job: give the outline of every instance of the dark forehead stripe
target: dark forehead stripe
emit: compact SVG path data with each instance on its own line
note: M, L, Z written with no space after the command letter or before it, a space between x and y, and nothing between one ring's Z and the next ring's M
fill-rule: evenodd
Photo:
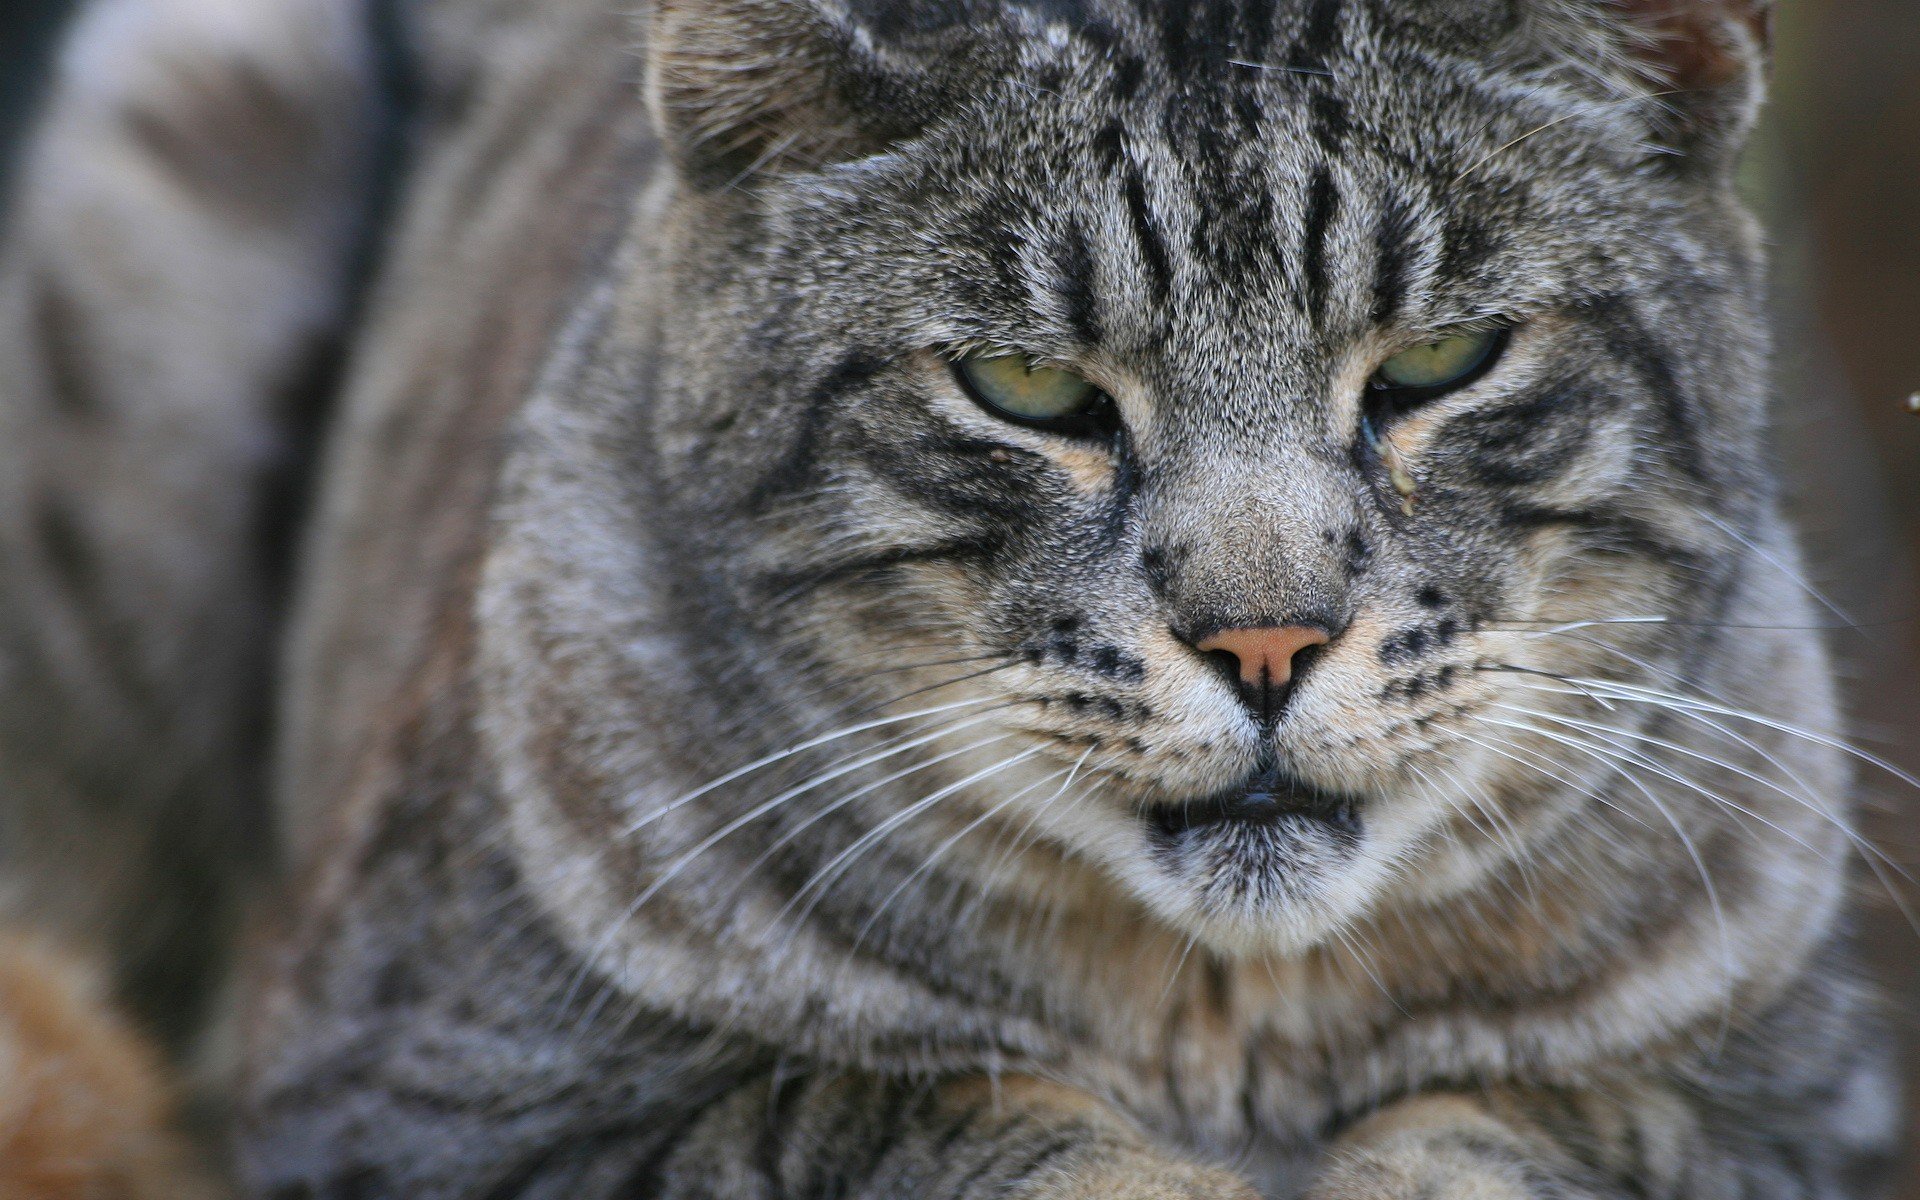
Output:
M1265 65L1265 57L1269 52L1276 22L1272 0L1246 0L1242 8L1242 26L1240 36L1234 48L1236 59L1243 62Z
M1398 194L1388 194L1375 231L1377 257L1373 287L1373 302L1370 316L1375 324L1385 324L1398 316L1406 301L1410 280L1414 242L1417 235L1413 210L1406 198Z
M996 248L990 258L991 270L982 272L968 272L961 277L961 289L976 307L986 310L1019 308L1027 299L1029 294L1019 265L1028 245L1020 214L1012 204L997 198L984 201L960 220L959 225L969 244Z
M1329 269L1327 259L1327 239L1339 206L1339 192L1328 168L1322 165L1309 184L1303 234L1302 267L1305 311L1317 323L1324 322L1329 290Z
M1165 304L1172 293L1173 273L1171 254L1157 229L1141 171L1128 154L1125 134L1117 123L1109 123L1093 138L1093 148L1096 156L1107 170L1118 179L1123 196L1126 215L1140 254L1154 303Z
M1177 79L1185 73L1192 15L1190 11L1192 5L1186 0L1165 0L1160 4L1146 3L1142 7L1157 20L1164 63L1169 74Z
M1156 230L1143 179L1138 169L1129 167L1124 182L1127 213L1147 271L1149 283L1157 302L1164 304L1172 294L1173 270L1170 252Z
M1049 248L1054 272L1051 288L1059 299L1072 333L1084 344L1092 345L1102 341L1102 329L1098 309L1098 292L1094 261L1085 230L1077 220L1069 221L1059 240Z
M1337 155L1342 151L1351 128L1351 120L1346 102L1330 90L1324 88L1315 93L1310 101L1313 119L1312 126L1315 139L1328 154Z
M1313 0L1301 35L1294 45L1288 63L1295 70L1323 73L1330 71L1329 64L1339 48L1341 7L1341 0Z

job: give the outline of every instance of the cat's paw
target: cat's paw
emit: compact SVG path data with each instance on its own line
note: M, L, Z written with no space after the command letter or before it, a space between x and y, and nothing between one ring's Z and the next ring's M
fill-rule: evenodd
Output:
M1236 1176L1211 1168L1179 1163L1143 1153L1087 1160L1062 1166L1034 1177L1026 1185L1008 1194L1018 1200L1259 1200L1258 1193Z
M1583 1200L1585 1194L1539 1156L1537 1149L1468 1101L1438 1097L1419 1100L1375 1118L1336 1145L1308 1194L1308 1200Z

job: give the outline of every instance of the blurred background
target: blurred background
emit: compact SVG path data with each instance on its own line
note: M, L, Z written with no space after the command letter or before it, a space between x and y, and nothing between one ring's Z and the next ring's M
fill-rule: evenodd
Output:
M1906 413L1906 398L1920 390L1920 0L1786 0L1782 5L1774 107L1749 166L1747 184L1773 235L1780 311L1779 454L1812 559L1807 582L1844 614L1826 634L1845 668L1857 742L1920 776L1920 663L1913 564L1920 560L1920 419ZM70 0L0 0L0 187L11 164L15 137L30 114ZM1920 1152L1920 935L1870 879L1862 883L1875 897L1866 936L1879 972L1897 999L1896 1017L1907 1034L1916 1113L1909 1144ZM1870 833L1892 858L1920 874L1920 793L1887 775L1869 775ZM1900 1200L1920 1200L1920 1153L1914 1153L1904 1176ZM1920 911L1920 887L1906 887L1910 907Z

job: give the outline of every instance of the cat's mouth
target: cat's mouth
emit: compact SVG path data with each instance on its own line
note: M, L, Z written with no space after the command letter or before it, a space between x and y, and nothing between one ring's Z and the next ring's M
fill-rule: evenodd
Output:
M1323 790L1271 765L1255 771L1239 785L1207 796L1151 805L1142 814L1156 834L1173 841L1191 832L1219 827L1250 827L1304 820L1321 823L1336 832L1357 836L1360 826L1359 797Z

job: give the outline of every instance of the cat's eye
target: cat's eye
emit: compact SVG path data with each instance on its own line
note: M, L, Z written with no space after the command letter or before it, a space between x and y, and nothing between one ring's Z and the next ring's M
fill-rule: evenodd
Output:
M1091 436L1109 429L1112 403L1102 390L1081 376L1065 370L1041 365L1022 354L964 357L951 365L964 390L980 405L997 416L1024 425L1076 436Z
M1485 375L1499 358L1508 340L1508 329L1463 329L1397 354L1382 364L1371 379L1371 387L1399 403L1413 403L1465 387Z

